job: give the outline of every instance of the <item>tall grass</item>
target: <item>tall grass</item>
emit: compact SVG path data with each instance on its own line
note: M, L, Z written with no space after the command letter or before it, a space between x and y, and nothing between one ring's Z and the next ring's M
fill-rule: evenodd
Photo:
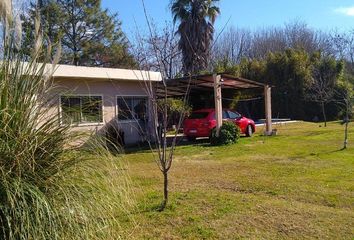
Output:
M14 21L8 8L9 1L3 1L0 5L0 12L4 28L2 51L2 59L0 63L0 239L118 239L122 230L117 220L120 214L126 214L127 207L131 206L131 197L129 189L129 179L125 173L124 166L109 154L98 139L92 139L85 149L75 149L68 144L73 141L75 137L67 125L59 123L57 114L50 114L50 108L56 102L52 93L55 86L52 81L51 74L59 57L54 57L54 65L48 65L44 62L52 62L50 44L46 52L42 49L43 43L38 23L36 24L33 54L26 63L19 47L18 24ZM38 64L38 58L43 62Z
M104 149L97 146L98 142L93 142L90 148L86 151L82 150L74 152L70 152L68 158L73 157L85 160L74 165L62 171L59 177L60 181L59 191L53 188L52 195L56 208L61 210L59 213L64 225L60 232L61 234L60 239L119 239L121 235L128 235L124 230L120 222L123 219L133 220L129 215L129 211L134 207L134 203L130 189L130 185L129 176L127 176L125 166L115 160L118 160Z

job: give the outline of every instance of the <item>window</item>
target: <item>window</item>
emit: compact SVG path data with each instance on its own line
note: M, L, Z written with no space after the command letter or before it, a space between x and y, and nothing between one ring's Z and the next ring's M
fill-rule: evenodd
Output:
M237 119L241 117L242 116L238 113L232 111L228 111L229 117L232 119Z
M146 114L147 112L147 99L143 97L117 97L118 117L119 120L146 120L147 118Z
M228 119L229 117L228 113L224 110L222 112L222 119ZM216 112L214 112L213 117L213 119L216 119Z
M102 100L102 96L61 96L60 100L61 100L61 119L63 123L75 124L86 123L99 123L103 122Z
M207 117L208 117L209 113L210 112L193 112L189 117L189 119L203 119Z

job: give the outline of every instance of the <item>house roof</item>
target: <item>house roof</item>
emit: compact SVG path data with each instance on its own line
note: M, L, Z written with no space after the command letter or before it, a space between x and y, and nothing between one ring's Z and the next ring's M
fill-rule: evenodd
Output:
M100 79L114 80L149 81L162 81L162 75L158 72L148 71L125 69L112 68L92 67L88 67L68 65L64 65L58 64L55 68L53 75L54 78L66 78L89 79ZM51 67L53 66L49 64L46 66L50 72Z

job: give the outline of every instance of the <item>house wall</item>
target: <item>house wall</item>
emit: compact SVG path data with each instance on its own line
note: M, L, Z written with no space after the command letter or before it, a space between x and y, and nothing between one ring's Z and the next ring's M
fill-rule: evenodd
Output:
M81 124L73 126L72 129L76 131L88 131L103 132L104 128L107 124L113 122L118 124L119 128L123 130L125 134L125 144L133 144L144 140L141 134L141 128L139 123L134 120L127 120L119 121L116 117L119 110L117 107L116 100L117 96L142 96L147 97L144 84L145 83L139 81L109 80L79 79L69 78L62 78L58 79L54 79L55 87L55 91L52 93L54 97L54 104L51 105L51 114L55 114L60 116L60 95L98 95L103 97L103 123ZM148 104L148 112L152 112L149 109L150 104Z

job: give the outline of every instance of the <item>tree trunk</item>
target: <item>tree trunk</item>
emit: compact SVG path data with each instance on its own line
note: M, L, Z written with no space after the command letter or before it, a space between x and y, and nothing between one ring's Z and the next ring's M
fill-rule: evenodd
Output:
M348 140L348 125L349 121L347 118L345 125L345 133L344 144L343 149L346 149L347 148Z
M73 65L75 66L79 66L79 59L76 53L75 52L74 61Z
M164 210L168 202L168 172L169 171L165 170L163 172L164 181L163 190L164 194L164 198L163 202L161 206L161 210Z
M325 106L324 102L321 102L322 110L324 121L324 126L326 127L327 126L327 122L325 110Z
M344 140L343 150L344 149L348 148L347 147L348 141L348 132L349 116L349 111L348 102L346 108L345 124Z

